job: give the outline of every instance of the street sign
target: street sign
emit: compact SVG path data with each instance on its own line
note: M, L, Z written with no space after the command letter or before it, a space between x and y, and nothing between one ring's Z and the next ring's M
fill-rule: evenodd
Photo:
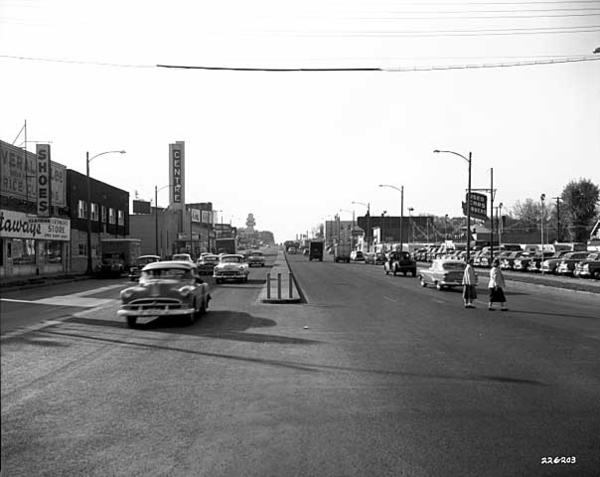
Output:
M470 199L470 212L471 217L478 219L484 220L488 220L487 209L487 195L474 192L471 192ZM462 203L463 207L463 213L467 216L467 206L469 195L468 193L466 196L465 202Z

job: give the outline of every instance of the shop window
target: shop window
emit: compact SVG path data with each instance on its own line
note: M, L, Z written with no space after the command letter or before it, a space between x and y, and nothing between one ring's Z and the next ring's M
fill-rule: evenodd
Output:
M86 249L86 244L84 243L79 243L78 246L78 255L81 256L87 256Z
M87 204L84 200L79 200L78 202L77 217L79 219L86 219L87 217Z
M12 239L12 255L13 265L30 265L36 263L35 248L35 239Z
M91 220L94 221L98 221L99 217L98 210L98 204L94 203L91 203Z
M114 208L109 208L109 224L115 225L114 224L116 223L115 210Z
M124 214L122 210L118 210L117 213L117 218L119 227L120 226L124 226Z
M102 205L101 208L101 221L104 225L107 221L107 211L106 206Z
M63 243L58 241L38 241L38 252L45 263L51 264L52 263L63 263Z

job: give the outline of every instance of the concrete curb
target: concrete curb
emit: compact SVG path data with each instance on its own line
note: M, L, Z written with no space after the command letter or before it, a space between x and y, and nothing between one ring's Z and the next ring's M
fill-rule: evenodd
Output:
M0 283L0 289L7 291L17 289L28 289L64 283L86 280L93 278L93 277L86 275L60 275L62 276L48 277L40 277L32 278L14 279L10 281L4 281Z
M270 271L270 281L266 278L265 284L258 298L259 302L270 304L297 304L303 302L303 298L298 289L295 278L291 272L288 265L283 251L279 250L273 266ZM281 295L278 297L278 288L277 284L278 274L281 274ZM270 286L270 297L268 292Z

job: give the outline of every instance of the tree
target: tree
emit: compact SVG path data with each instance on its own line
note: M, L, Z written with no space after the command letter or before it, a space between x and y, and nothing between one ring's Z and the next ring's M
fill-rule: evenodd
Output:
M561 216L563 210L569 236L572 241L579 242L585 242L589 236L590 229L593 225L599 214L598 205L600 198L600 190L598 186L588 179L581 179L577 181L571 181L563 190L561 197L563 201L563 206L561 210Z
M522 229L536 229L540 227L540 222L542 214L541 201L535 201L528 197L524 202L517 201L510 212L510 214L518 223L518 227Z

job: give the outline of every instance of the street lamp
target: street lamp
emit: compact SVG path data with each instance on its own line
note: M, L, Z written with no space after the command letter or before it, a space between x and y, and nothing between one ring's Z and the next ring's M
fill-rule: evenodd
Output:
M411 230L412 235L412 239L411 242L413 243L415 242L414 231L414 223L412 220L412 213L414 210L413 206L408 208L409 214L409 223ZM409 248L410 250L410 245Z
M381 184L380 183L379 187L387 187L392 188L400 192L401 194L401 207L400 228L400 251L404 250L403 249L403 214L404 192L404 187L403 185L399 188L393 185Z
M540 222L541 228L541 251L543 257L544 247L544 216L545 214L544 203L546 196L543 192L540 197L541 205L541 224Z
M453 154L467 161L468 165L468 181L467 206L467 230L466 261L469 262L470 258L471 227L471 209L470 205L471 199L471 176L472 154L473 153L469 152L468 158L456 152L447 150L437 150L437 149L432 152L437 153L446 153Z
M158 255L158 204L157 199L158 193L159 191L169 187L173 187L173 185L169 184L166 185L159 188L155 184L155 255Z
M370 236L369 238L370 230L370 203L365 203L354 201L351 203L366 206L367 208L367 230L366 237L367 247L367 251L370 251Z
M102 155L114 153L125 154L126 151L122 150L112 150L99 153L91 157L90 158L89 151L86 154L86 170L87 192L87 262L87 267L86 274L92 274L93 270L92 269L91 242L91 193L90 170L89 164L94 159Z

